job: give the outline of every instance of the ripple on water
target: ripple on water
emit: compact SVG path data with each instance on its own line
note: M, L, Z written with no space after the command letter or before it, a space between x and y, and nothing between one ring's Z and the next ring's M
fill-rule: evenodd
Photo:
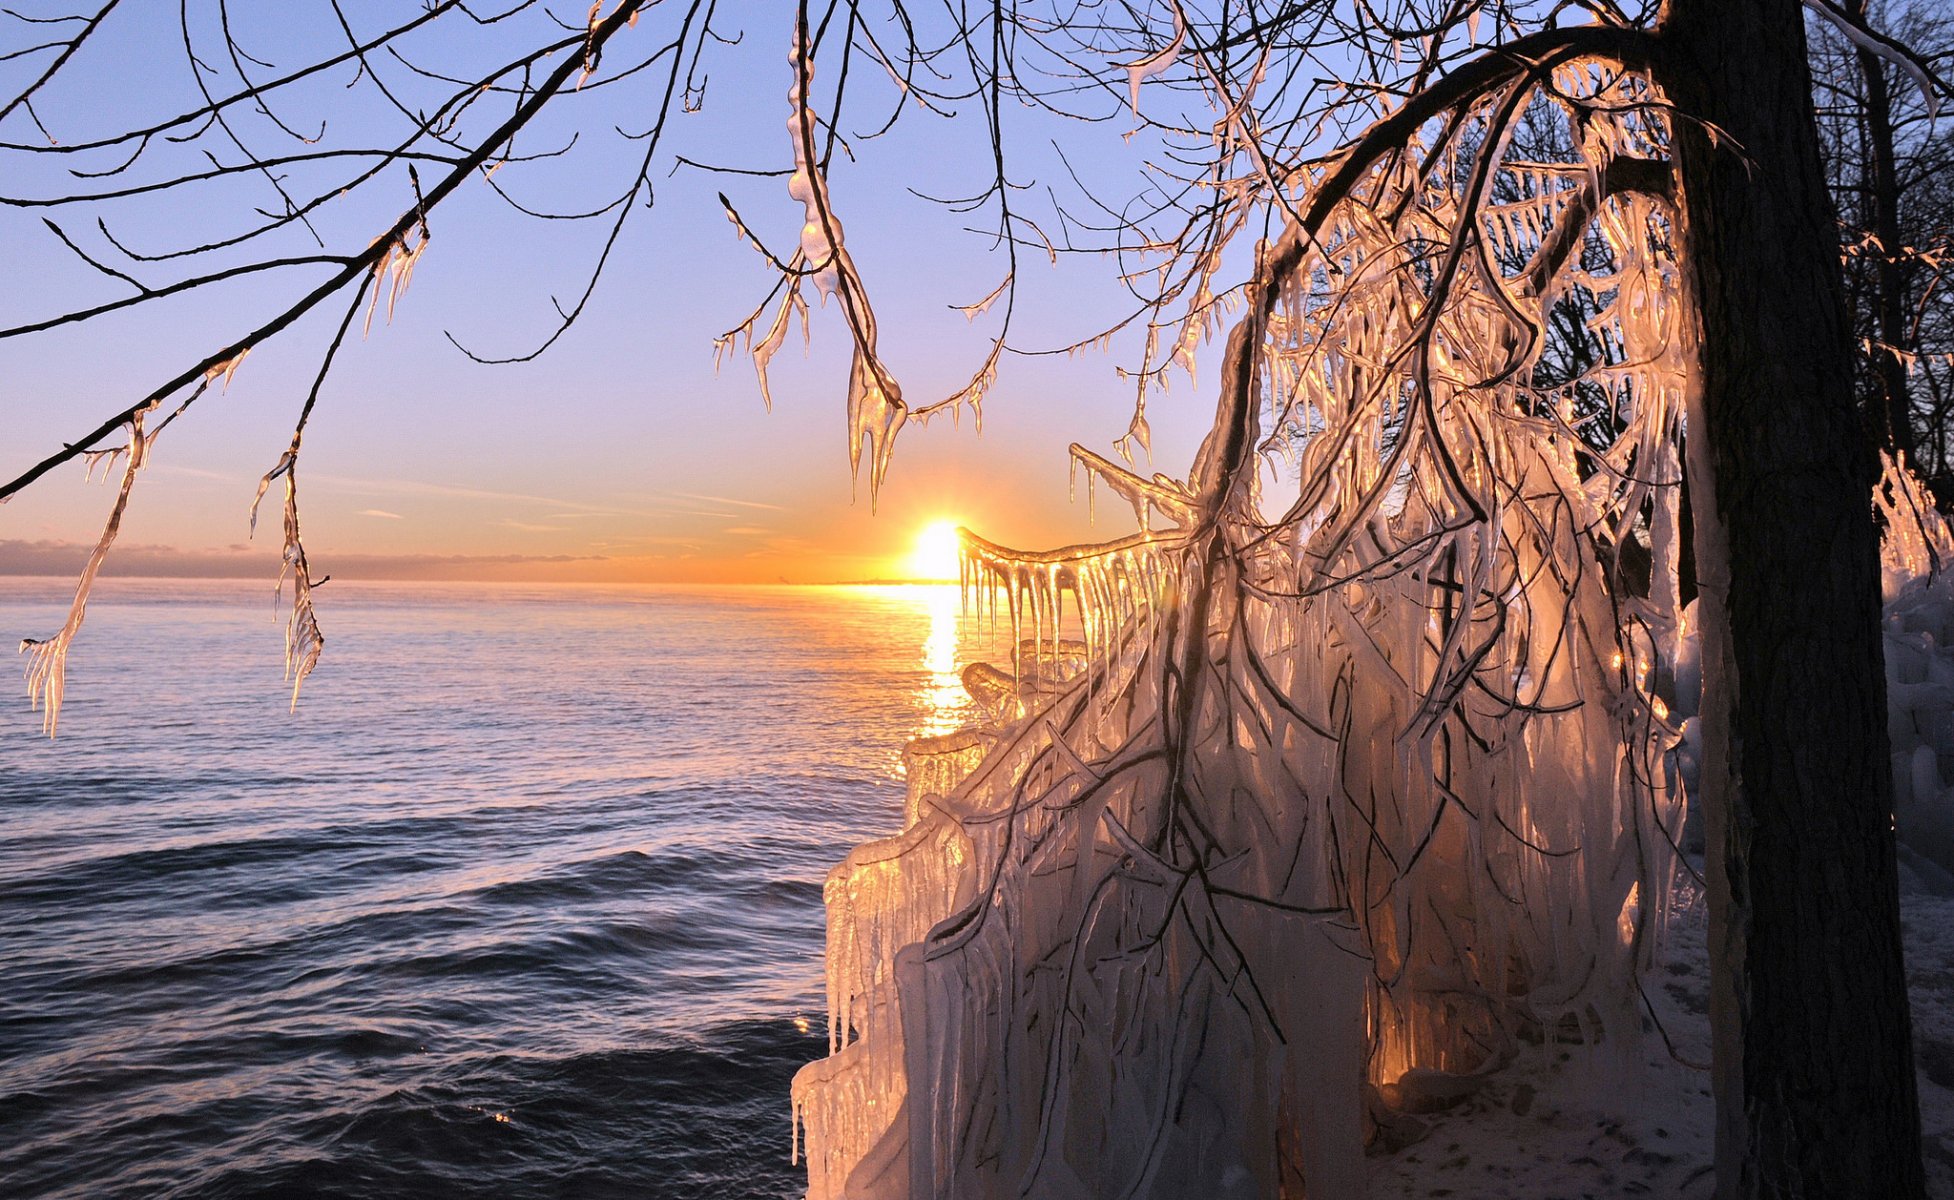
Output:
M295 717L286 714L280 625L255 587L106 580L75 652L61 742L48 746L24 706L0 707L0 1066L0 1191L11 1197L218 1196L786 1196L801 1180L788 1163L787 1085L795 1068L825 1051L819 997L823 875L850 847L900 821L896 750L913 731L957 721L924 658L942 653L946 607L921 590L506 588L334 585L330 650ZM0 580L0 636L32 635L59 626L67 584Z

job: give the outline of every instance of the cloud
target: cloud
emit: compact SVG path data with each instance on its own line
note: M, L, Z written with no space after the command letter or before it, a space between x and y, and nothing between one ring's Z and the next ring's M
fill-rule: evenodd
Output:
M664 547L675 546L697 550L701 547L701 540L693 537L645 536L631 536L622 538L594 541L589 544L594 548Z
M674 492L669 494L680 498L747 508L777 511L783 511L782 506L769 503L749 501L710 495L679 492Z
M242 476L205 469L173 464L162 464L152 469L168 474L233 483L248 483Z
M498 526L523 532L540 533L549 533L568 532L560 526L524 522L509 518L505 518L493 523Z
M400 514L378 509L364 509L358 511L355 515L396 520L404 519Z
M326 485L326 489L362 494L393 494L434 495L477 500L499 500L540 505L568 510L593 513L606 511L599 506L540 495L431 483L422 481L357 478L327 474L307 474L308 484Z
M168 545L125 544L114 547L104 566L104 574L143 575L173 577L250 577L268 570L275 574L279 560L277 549L268 546L247 548L212 548L190 553ZM93 546L72 541L0 539L0 575L39 575L74 576L82 569Z
M315 573L350 580L402 581L417 580L478 580L522 576L529 567L612 561L605 555L532 555L337 554L315 550L310 555ZM104 575L180 578L233 578L272 579L278 575L279 559L276 546L187 549L165 545L116 545L104 565ZM79 542L46 540L36 541L0 539L0 576L75 576L82 568L93 546Z
M675 515L738 519L739 513L711 510L674 503L674 499L748 509L782 511L779 505L698 494L676 492L623 497L654 502L650 508L620 507L534 494L427 482L415 480L360 478L327 474L307 474L308 485L323 485L323 489L356 495L394 495L437 496L468 500L495 501L550 509L548 520L631 517L655 520Z
M728 528L722 531L726 535L756 536L769 534L773 531L769 527L751 526L738 526Z

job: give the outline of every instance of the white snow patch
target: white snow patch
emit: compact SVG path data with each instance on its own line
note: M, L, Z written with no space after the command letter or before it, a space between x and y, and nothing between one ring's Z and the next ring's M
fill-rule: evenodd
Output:
M1586 1197L1651 1196L1695 1200L1712 1196L1714 1110L1708 1073L1677 1060L1706 1064L1709 1058L1707 921L1701 895L1685 883L1677 907L1670 952L1647 980L1650 1001L1678 1055L1672 1059L1659 1036L1645 1040L1645 1052L1628 1072L1595 1062L1588 1048L1552 1043L1532 1044L1476 1094L1447 1111L1426 1117L1430 1127L1422 1138L1395 1153L1369 1160L1369 1200L1454 1197L1460 1200L1574 1200ZM1954 1200L1954 896L1932 894L1915 874L1902 869L1902 911L1930 1200Z

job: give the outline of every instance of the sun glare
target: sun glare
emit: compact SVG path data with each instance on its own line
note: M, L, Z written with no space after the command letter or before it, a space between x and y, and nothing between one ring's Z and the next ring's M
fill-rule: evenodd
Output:
M938 520L919 530L906 566L906 577L919 580L954 581L960 576L960 543L955 520Z

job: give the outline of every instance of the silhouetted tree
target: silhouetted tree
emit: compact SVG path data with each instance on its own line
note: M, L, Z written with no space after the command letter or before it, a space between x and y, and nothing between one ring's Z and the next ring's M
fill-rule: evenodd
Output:
M1162 1051L1161 1094L1218 1086L1226 1047L1284 1048L1311 985L1370 1016L1363 1054L1321 1060L1351 1077L1336 1114L1285 1096L1241 1128L1271 1132L1264 1178L1324 1190L1337 1156L1293 1129L1382 1126L1427 1071L1464 1077L1495 1062L1526 1019L1526 986L1561 969L1525 932L1530 919L1593 918L1600 975L1632 989L1673 862L1667 714L1641 658L1673 652L1682 631L1675 555L1684 385L1702 623L1721 1195L1915 1197L1922 1183L1896 896L1869 441L1854 413L1851 323L1814 115L1804 7L1795 0L1242 0L1044 7L803 1L763 21L710 3L599 2L568 22L532 0L492 12L442 0L391 27L363 33L329 0L346 42L295 68L253 58L224 4L183 25L183 59L202 101L101 134L59 137L36 103L93 61L90 42L121 16L113 0L88 13L12 19L43 42L13 48L0 113L1 206L36 215L105 297L0 331L26 339L256 275L311 278L249 329L201 344L150 389L13 469L0 501L69 461L124 458L117 497L64 629L30 652L29 686L55 731L65 658L157 433L317 308L334 314L293 431L259 488L282 482L293 696L322 649L296 489L304 432L351 329L405 289L447 199L475 180L538 218L599 223L588 283L531 348L478 361L534 358L583 314L625 225L648 206L669 123L704 104L712 53L753 33L789 48L788 123L767 166L670 161L752 189L724 210L770 271L770 292L720 340L766 366L813 300L830 302L852 346L845 394L851 462L878 488L908 423L979 407L1019 332L1020 253L1115 262L1131 306L1060 349L1119 343L1135 402L1122 453L1148 451L1147 402L1227 324L1215 424L1184 480L1145 476L1075 447L1077 461L1135 507L1142 533L1101 546L1021 553L971 538L972 569L1054 645L1065 591L1093 622L1097 648L1016 699L1017 724L957 750L999 807L963 824L915 820L959 864L939 917L878 938L856 1018L843 980L836 1061L874 1025L886 1051L895 973L947 970L982 936L998 956L965 981L1030 1023L1007 1031L1021 1104L980 1088L908 1089L911 1104L995 1105L994 1121L926 1109L829 1164L940 1190L1008 1168L1056 1188L1048 1145L1124 1109L1065 1068L1096 1028L1071 1006L1109 961L1146 963L1120 996L1194 1026L1195 1066ZM984 218L1003 264L996 290L966 310L992 322L967 383L925 400L900 387L828 181L880 131L923 113L954 117L981 187L948 203ZM1940 184L1907 177L1895 74L1944 92L1931 64L1868 26L1863 5L1809 0L1813 12L1864 48L1867 228L1882 249L1861 272L1881 421L1904 449L1921 406L1900 366L1948 326L1945 291L1890 251ZM1500 806L1521 739L1550 728L1569 760L1628 760L1634 816L1569 849ZM533 147L532 122L637 87L624 188L591 212L541 211L505 192L508 173L543 177L568 146ZM126 206L203 187L236 202L233 231L160 252L135 252L115 232ZM1082 179L1063 148L1102 129L1136 132L1152 152L1144 182L1123 195ZM1371 977L1294 976L1292 917L1347 930ZM1015 114L1056 128L1067 187L1032 214ZM1257 456L1300 448L1299 494L1280 518L1262 512ZM1944 469L1945 366L1930 366L1924 453ZM387 213L335 251L324 219L381 196ZM341 129L319 115L357 101L393 122L388 137ZM1044 926L1002 915L1067 871ZM1634 1001L1584 994L1575 1021L1617 1022ZM1568 902L1559 872L1580 854L1600 883ZM1472 889L1554 879L1560 900ZM1128 1164L1155 1190L1176 1186L1149 1151ZM1301 785L1302 753L1331 773L1324 788ZM917 1070L960 1071L947 1041ZM1135 896L1119 921L1097 909L1105 894ZM873 101L889 106L863 131L843 124ZM355 90L328 103L314 86L329 74ZM1323 870L1289 890L1306 847Z

